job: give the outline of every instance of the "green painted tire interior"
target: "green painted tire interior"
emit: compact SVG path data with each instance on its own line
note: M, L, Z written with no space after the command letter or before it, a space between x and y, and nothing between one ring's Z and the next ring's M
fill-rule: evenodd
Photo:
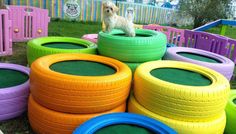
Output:
M82 76L100 76L111 75L115 73L116 73L116 69L112 67L111 66L96 62L89 61L75 60L70 60L72 61L67 61L59 62L55 63L50 66L50 69L54 71L66 74Z
M157 68L159 69L155 69L150 72L152 76L156 77L156 78L169 82L182 85L193 86L207 86L211 84L213 82L210 79L203 75L196 72L191 71L182 69L172 68Z
M0 69L0 89L2 88L6 88L20 85L26 82L29 78L30 77L26 74L20 71L18 71L10 69Z
M97 134L154 134L154 133L150 131L145 128L139 127L140 126L128 125L124 124L121 124L117 125L112 125L101 129L94 133Z
M236 97L233 101L234 104L236 104Z
M41 46L52 48L65 49L81 49L88 48L84 45L74 43L62 42L49 42L51 43L46 43Z
M195 60L206 62L213 63L222 63L222 62L214 58L198 54L187 52L178 52L177 54L185 57L188 58Z
M134 36L137 37L151 37L153 35L149 34L144 34L138 33ZM118 33L120 34L112 34L112 35L116 36L129 37L127 35L123 33Z

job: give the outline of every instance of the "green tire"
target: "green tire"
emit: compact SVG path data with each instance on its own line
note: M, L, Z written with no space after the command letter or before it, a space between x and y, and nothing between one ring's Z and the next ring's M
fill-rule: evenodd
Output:
M133 75L135 71L138 66L142 64L143 63L127 63L127 62L124 64L128 65L132 72Z
M226 107L226 111L227 121L225 130L225 134L236 134L236 127L235 129L236 121L236 90L231 90L231 93L229 98L228 103Z
M151 30L138 29L134 32L136 32L136 37L125 37L123 32L119 30L113 30L112 32L108 33L101 32L99 33L98 42L98 50L100 54L105 56L114 58L124 62L143 62L161 59L164 55L166 51L166 47L167 39L165 34Z
M40 38L34 39L28 42L27 47L27 56L28 64L30 65L37 59L44 56L53 54L64 53L81 53L96 54L97 52L97 45L93 43L82 39L67 37L44 37ZM69 44L72 43L75 47L75 48L65 47L66 46L60 48L52 47L46 47L45 44L55 43L63 43L61 42ZM77 49L76 47L77 45L78 47ZM80 45L80 49L79 47Z

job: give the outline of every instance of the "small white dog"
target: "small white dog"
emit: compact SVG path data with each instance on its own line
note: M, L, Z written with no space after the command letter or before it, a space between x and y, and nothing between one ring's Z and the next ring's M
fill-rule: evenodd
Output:
M103 19L106 27L105 30L107 32L111 32L113 28L114 29L119 29L125 32L127 36L131 37L135 37L135 30L133 25L134 25L131 20L125 18L117 15L117 13L119 9L115 4L110 1L107 1L103 3Z

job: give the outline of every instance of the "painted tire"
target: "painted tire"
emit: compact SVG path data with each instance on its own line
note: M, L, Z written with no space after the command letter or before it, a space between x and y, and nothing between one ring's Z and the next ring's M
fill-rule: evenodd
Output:
M192 122L188 122L177 120L175 120L171 118L167 118L154 113L146 109L141 105L137 102L133 95L131 95L128 106L128 112L139 114L141 114L155 119L164 123L172 128L180 134L201 134L199 133L206 134L222 134L224 131L225 126L226 122L225 112L223 111L222 111L220 116L214 119L201 122L200 121Z
M0 89L0 121L7 120L13 118L14 118L20 115L25 111L26 111L28 98L29 90L29 80L28 80L22 84L16 86L4 88ZM27 68L23 66L14 64L10 64L0 63L0 68L5 69L10 69L22 72L28 75L29 75L29 68Z
M160 115L178 120L193 121L201 121L210 120L218 116L224 111L227 101L230 89L230 85L227 79L217 72L208 68L189 63L176 61L155 61L145 63L139 66L136 70L134 78L134 93L135 97L140 104L149 110ZM165 81L157 78L151 75L151 71L159 68L173 68L182 69L195 72L202 74L210 79L212 83L208 86L193 86L177 84Z
M75 130L73 134L93 134L98 131L98 130L111 125L123 124L127 124L139 126L145 128L146 128L154 133L163 134L177 134L173 129L160 122L148 117L136 114L128 113L110 113L112 114L107 114L93 118L84 123L79 127Z
M235 64L234 66L234 64L231 60L223 56L210 52L198 49L191 48L179 47L175 47L171 48L168 48L166 53L164 57L165 60L171 60L182 61L191 63L207 67L212 69L220 73L225 76L228 80L230 80L233 74ZM188 58L180 55L178 53L180 52L184 52L196 54L212 58L217 60L221 62L223 63L213 63L205 62Z
M31 126L36 133L41 134L50 134L55 133L60 134L58 133L65 134L70 134L75 130L77 126L92 118L103 114L117 112L124 112L126 107L125 103L115 108L101 113L89 114L74 114L62 113L48 109L40 105L34 100L32 96L29 97L28 110L28 115Z
M92 42L96 44L97 44L98 34L85 34L87 35L83 35L82 39L84 39Z
M227 123L226 122L225 134L235 134L236 132L235 123L236 125L236 106L235 102L232 101L236 100L236 90L232 90L231 93L230 97L229 98L228 103L226 107Z
M97 45L89 41L76 38L66 37L44 37L40 38L34 39L28 42L27 47L27 56L28 64L31 65L37 58L48 55L62 53L81 53L96 54ZM68 49L52 48L46 47L42 44L52 43L56 42L63 42L76 44L81 45L86 47L88 48L78 49Z
M117 60L101 56L85 54L54 54L56 55L51 55L40 58L33 63L31 69L30 77L31 83L30 87L32 95L37 102L43 106L56 111L71 113L93 113L106 111L114 108L120 105L125 102L128 96L131 83L132 76L131 71L128 66L121 62ZM53 64L62 61L68 61L71 60L79 60L92 61L108 65L116 69L118 71L112 75L100 76L78 76L60 73L53 71L48 67Z
M160 32L152 31L154 30L149 30L137 29L136 31L136 35L141 34L139 35L151 36L149 37L130 37L114 36L114 34L124 34L123 32L118 30L113 30L110 34L101 32L99 33L98 42L98 50L100 54L106 56L114 58L124 62L144 62L153 60L157 60L161 59L164 55L166 50L166 44L167 42L166 35Z
M133 75L135 71L138 66L142 64L143 63L126 63L124 64L129 65L127 66L131 69L132 73Z

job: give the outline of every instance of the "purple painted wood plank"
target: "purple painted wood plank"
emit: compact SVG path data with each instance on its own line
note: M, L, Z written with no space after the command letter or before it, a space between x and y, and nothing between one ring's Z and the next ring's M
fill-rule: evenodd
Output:
M230 39L228 40L229 44L229 48L227 57L231 59L235 64L236 62L236 40Z
M219 54L223 56L227 56L229 49L228 42L228 38L222 36L216 35L210 33L204 32L199 32L187 30L185 32L185 37L186 47L190 47L200 49L207 51L208 51Z

